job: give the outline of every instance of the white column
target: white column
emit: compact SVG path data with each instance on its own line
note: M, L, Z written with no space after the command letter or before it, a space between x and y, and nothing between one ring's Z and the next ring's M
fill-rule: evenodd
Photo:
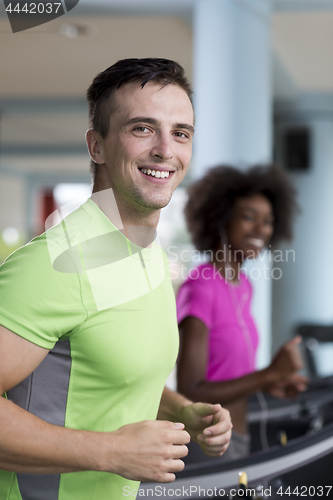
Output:
M297 221L294 240L288 249L295 251L289 254L289 259L279 264L283 272L283 278L274 283L274 306L273 310L274 326L274 335L276 339L285 339L294 333L296 326L302 323L333 324L333 261L332 257L333 241L333 199L332 195L333 177L333 94L313 95L309 94L301 97L297 101L281 104L277 108L277 131L279 160L283 163L283 145L281 140L285 131L291 127L302 127L307 126L310 132L310 167L308 171L295 172L291 174L298 193L298 199L301 211Z
M207 168L220 164L229 164L243 168L256 163L270 162L271 156L272 117L271 52L270 0L198 0L195 5L194 20L194 101L196 116L196 134L192 171L195 178L200 177ZM270 358L271 306L271 280L264 279L262 270L262 279L252 281L255 289L253 311L261 337L261 345L258 358L258 366L265 366ZM261 269L268 262L254 264Z

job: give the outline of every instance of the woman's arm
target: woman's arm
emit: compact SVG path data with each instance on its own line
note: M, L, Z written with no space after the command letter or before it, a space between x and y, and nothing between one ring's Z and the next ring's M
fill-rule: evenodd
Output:
M304 366L297 346L300 341L297 337L283 346L274 358L271 364L266 368L236 379L220 382L206 382L205 376L208 354L208 329L202 321L195 317L189 316L180 323L180 349L177 374L178 391L193 401L205 401L211 403L219 403L223 405L245 398L259 390L266 390L272 385L287 379Z

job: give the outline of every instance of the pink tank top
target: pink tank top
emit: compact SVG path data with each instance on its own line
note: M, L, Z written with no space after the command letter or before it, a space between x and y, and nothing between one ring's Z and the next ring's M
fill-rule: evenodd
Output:
M201 320L208 327L208 361L206 369L206 380L213 381L228 380L241 377L255 370L255 359L258 342L258 336L256 327L250 311L252 292L252 287L245 275L241 273L239 285L234 285L225 281L211 263L205 263L191 270L187 279L180 287L177 298L177 309L178 325L188 316L193 316Z

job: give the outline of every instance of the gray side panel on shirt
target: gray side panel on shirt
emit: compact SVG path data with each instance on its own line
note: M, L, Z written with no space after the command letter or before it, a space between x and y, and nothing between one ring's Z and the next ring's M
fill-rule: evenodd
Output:
M58 341L42 362L31 375L15 387L7 392L8 399L31 413L52 424L64 427L71 366L70 340L63 341ZM58 500L59 487L60 481L60 474L26 474L18 473L17 478L22 500Z

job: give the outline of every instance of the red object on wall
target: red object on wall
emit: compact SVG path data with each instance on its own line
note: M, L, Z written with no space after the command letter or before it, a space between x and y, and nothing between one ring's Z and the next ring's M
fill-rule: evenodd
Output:
M40 225L41 228L43 233L45 230L45 222L48 217L57 209L53 193L53 189L44 189L41 193L41 204Z

